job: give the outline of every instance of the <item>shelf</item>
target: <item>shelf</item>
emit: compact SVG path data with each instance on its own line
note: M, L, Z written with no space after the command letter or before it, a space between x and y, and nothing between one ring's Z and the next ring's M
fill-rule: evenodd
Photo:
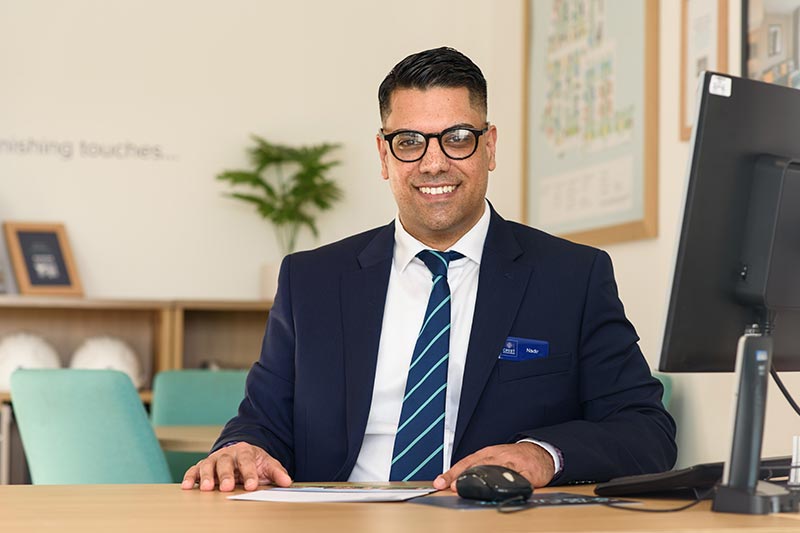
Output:
M0 295L0 308L42 308L65 309L114 309L133 310L140 309L144 310L161 309L171 306L172 302L155 300L132 300L110 299L89 299L77 297L56 297L34 296Z
M143 404L150 404L152 401L152 390L139 390L139 395L142 400ZM9 392L5 391L0 391L0 404L5 403L11 403L11 396Z
M173 318L174 329L181 333L173 337L172 352L176 358L174 368L196 368L213 364L226 368L248 369L259 356L267 319L272 303L268 301L175 301Z
M170 339L173 333L171 329L171 307L168 302L148 301L94 300L74 298L10 297L0 297L0 336L23 332L34 334L43 338L52 345L60 357L62 367L67 367L74 352L88 337L107 336L118 338L127 343L139 357L145 379L142 385L149 388L151 378L156 372L168 368Z
M27 332L41 336L54 346L61 359L62 366L67 366L74 352L86 338L101 335L119 338L129 344L139 357L145 376L143 388L150 388L153 376L159 371L182 368L197 368L211 361L225 368L249 368L259 356L262 338L271 302L255 300L179 300L175 301L96 299L62 297L0 296L0 337L17 332Z

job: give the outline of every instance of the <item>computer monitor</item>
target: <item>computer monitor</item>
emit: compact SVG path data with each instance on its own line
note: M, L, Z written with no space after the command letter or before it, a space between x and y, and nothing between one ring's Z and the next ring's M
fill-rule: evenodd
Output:
M772 187L779 177L769 175L769 160L762 156L773 156L778 162L800 157L800 90L757 81L707 72L704 76L693 138L680 234L659 368L663 372L729 372L734 370L738 339L749 325L760 322L762 309L754 292L763 282L765 264L771 259L772 281L768 298L798 297L800 289L800 203L782 210L779 238L770 243L768 234L761 229L769 212L770 196L758 214L752 200L772 195L775 191L759 191L758 186ZM780 300L773 331L773 363L777 370L800 371L800 309ZM788 202L798 197L800 171L790 164L781 201ZM774 268L795 267L791 275L777 275Z
M782 488L758 481L759 466L766 406L767 382L771 363L780 370L800 370L800 90L708 72L703 75L685 195L685 201L659 369L668 372L698 372L737 371L738 381L730 452L721 484L717 489L712 508L719 511L758 514L798 508L797 498Z

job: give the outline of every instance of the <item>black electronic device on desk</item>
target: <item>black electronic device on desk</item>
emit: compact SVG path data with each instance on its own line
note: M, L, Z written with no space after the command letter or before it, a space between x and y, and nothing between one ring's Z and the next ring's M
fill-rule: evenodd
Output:
M659 368L663 372L736 372L738 385L731 402L735 407L730 449L712 505L714 511L751 514L765 514L799 507L794 495L783 487L758 480L765 417L768 380L771 371L778 382L777 371L800 371L800 247L800 156L800 90L708 71L702 77L685 192L685 200Z
M497 465L477 465L466 470L457 478L456 483L457 493L463 498L491 502L501 502L514 499L527 500L533 492L530 482L520 474L510 469Z
M639 496L644 497L664 497L674 499L687 499L710 498L713 493L711 489L722 480L724 462L710 462L662 473L634 475L616 478L604 483L599 483L595 488L595 494L600 496L619 497ZM764 480L772 480L789 476L791 460L790 456L763 459L760 464L759 479Z

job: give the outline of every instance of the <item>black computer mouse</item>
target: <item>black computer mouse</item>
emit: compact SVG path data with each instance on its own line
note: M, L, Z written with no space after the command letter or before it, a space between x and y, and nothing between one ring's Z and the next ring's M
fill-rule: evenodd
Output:
M456 488L458 493L462 498L493 502L508 500L512 498L522 498L527 500L533 492L530 482L520 474L508 468L497 465L477 465L464 471L456 480Z

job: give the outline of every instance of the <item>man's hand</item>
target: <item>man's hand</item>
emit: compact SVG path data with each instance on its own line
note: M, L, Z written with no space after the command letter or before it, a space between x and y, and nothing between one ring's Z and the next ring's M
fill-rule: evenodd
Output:
M232 491L237 483L243 484L244 488L249 491L255 490L258 486L272 484L283 487L287 487L293 482L284 467L263 449L244 442L241 442L218 450L188 469L184 476L181 487L185 489L192 489L197 482L201 491L213 491L218 481L220 491L225 492Z
M449 486L452 491L456 491L456 480L464 470L476 465L499 465L515 470L531 482L534 487L541 487L547 485L552 479L554 475L554 465L552 457L545 449L531 442L519 442L519 443L490 446L482 449L464 458L454 465L446 472L437 477L433 483L434 488L441 490L445 489Z

